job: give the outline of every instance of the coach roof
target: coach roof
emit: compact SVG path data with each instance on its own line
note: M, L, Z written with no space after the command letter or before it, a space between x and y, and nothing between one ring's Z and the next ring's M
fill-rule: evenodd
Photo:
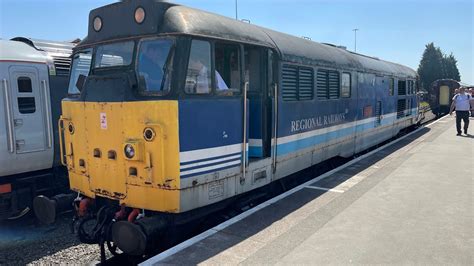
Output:
M17 41L5 40L0 40L0 61L20 61L25 62L44 63L48 63L48 57L29 45L22 42Z
M117 3L100 8L91 11L89 18L89 34L87 39L82 42L81 46L97 42L140 35L173 34L183 34L229 40L275 48L280 52L282 60L301 64L331 67L335 66L354 70L375 72L383 74L411 77L416 77L415 71L405 66L350 52L346 50L293 36L204 11L156 0L136 0ZM138 6L145 8L146 15L145 21L141 24L134 23L133 13ZM103 20L103 29L96 33L93 28L93 19L98 16Z

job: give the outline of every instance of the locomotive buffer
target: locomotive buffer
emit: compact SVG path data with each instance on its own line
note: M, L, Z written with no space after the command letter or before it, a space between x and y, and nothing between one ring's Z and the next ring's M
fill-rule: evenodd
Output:
M473 136L454 137L454 117L447 116L428 126L421 128L400 140L372 152L334 170L232 219L146 261L142 265L215 263L238 264L316 264L345 264L350 263L373 264L400 263L445 264L472 264L472 236L473 229L472 194L472 162L474 147Z

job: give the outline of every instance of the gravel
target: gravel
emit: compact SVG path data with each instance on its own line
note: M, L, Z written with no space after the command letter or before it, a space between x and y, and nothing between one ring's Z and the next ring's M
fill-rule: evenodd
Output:
M93 245L81 244L74 234L70 231L71 214L60 216L55 224L50 226L39 225L34 218L30 216L19 221L8 221L0 222L0 265L20 265L31 264L36 265L69 264L95 264L100 261L100 251L98 245ZM112 256L108 253L108 257Z

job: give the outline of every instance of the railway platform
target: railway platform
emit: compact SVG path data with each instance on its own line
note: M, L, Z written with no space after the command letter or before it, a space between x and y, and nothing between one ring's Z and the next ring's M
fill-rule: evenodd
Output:
M177 264L181 265L196 264L401 264L454 264L473 265L474 235L473 183L474 173L474 135L456 136L454 116L447 116L435 122L419 129L400 139L352 161L264 203L142 263L144 265Z

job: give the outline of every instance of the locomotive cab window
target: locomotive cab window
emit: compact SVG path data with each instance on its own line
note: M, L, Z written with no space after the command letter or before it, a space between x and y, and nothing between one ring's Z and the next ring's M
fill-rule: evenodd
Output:
M72 67L69 84L68 91L68 95L80 94L81 89L84 84L85 78L89 75L91 66L92 58L92 49L86 49L74 54L73 58Z
M212 80L211 77L211 46L209 42L205 41L197 40L193 40L192 42L187 72L186 79L185 89L185 93L192 94L209 94L211 91Z
M241 79L239 54L240 48L238 45L216 43L215 48L215 70L216 91L218 95L225 95L230 96L236 93L240 93Z
M170 89L170 79L172 67L173 55L173 44L172 40L158 39L146 40L141 42L138 54L138 65L137 69L140 86L140 91L142 94L161 95L166 94Z
M112 67L127 66L131 64L133 56L134 42L132 41L123 42L103 45L102 45L97 48L95 59L95 68L103 68Z

